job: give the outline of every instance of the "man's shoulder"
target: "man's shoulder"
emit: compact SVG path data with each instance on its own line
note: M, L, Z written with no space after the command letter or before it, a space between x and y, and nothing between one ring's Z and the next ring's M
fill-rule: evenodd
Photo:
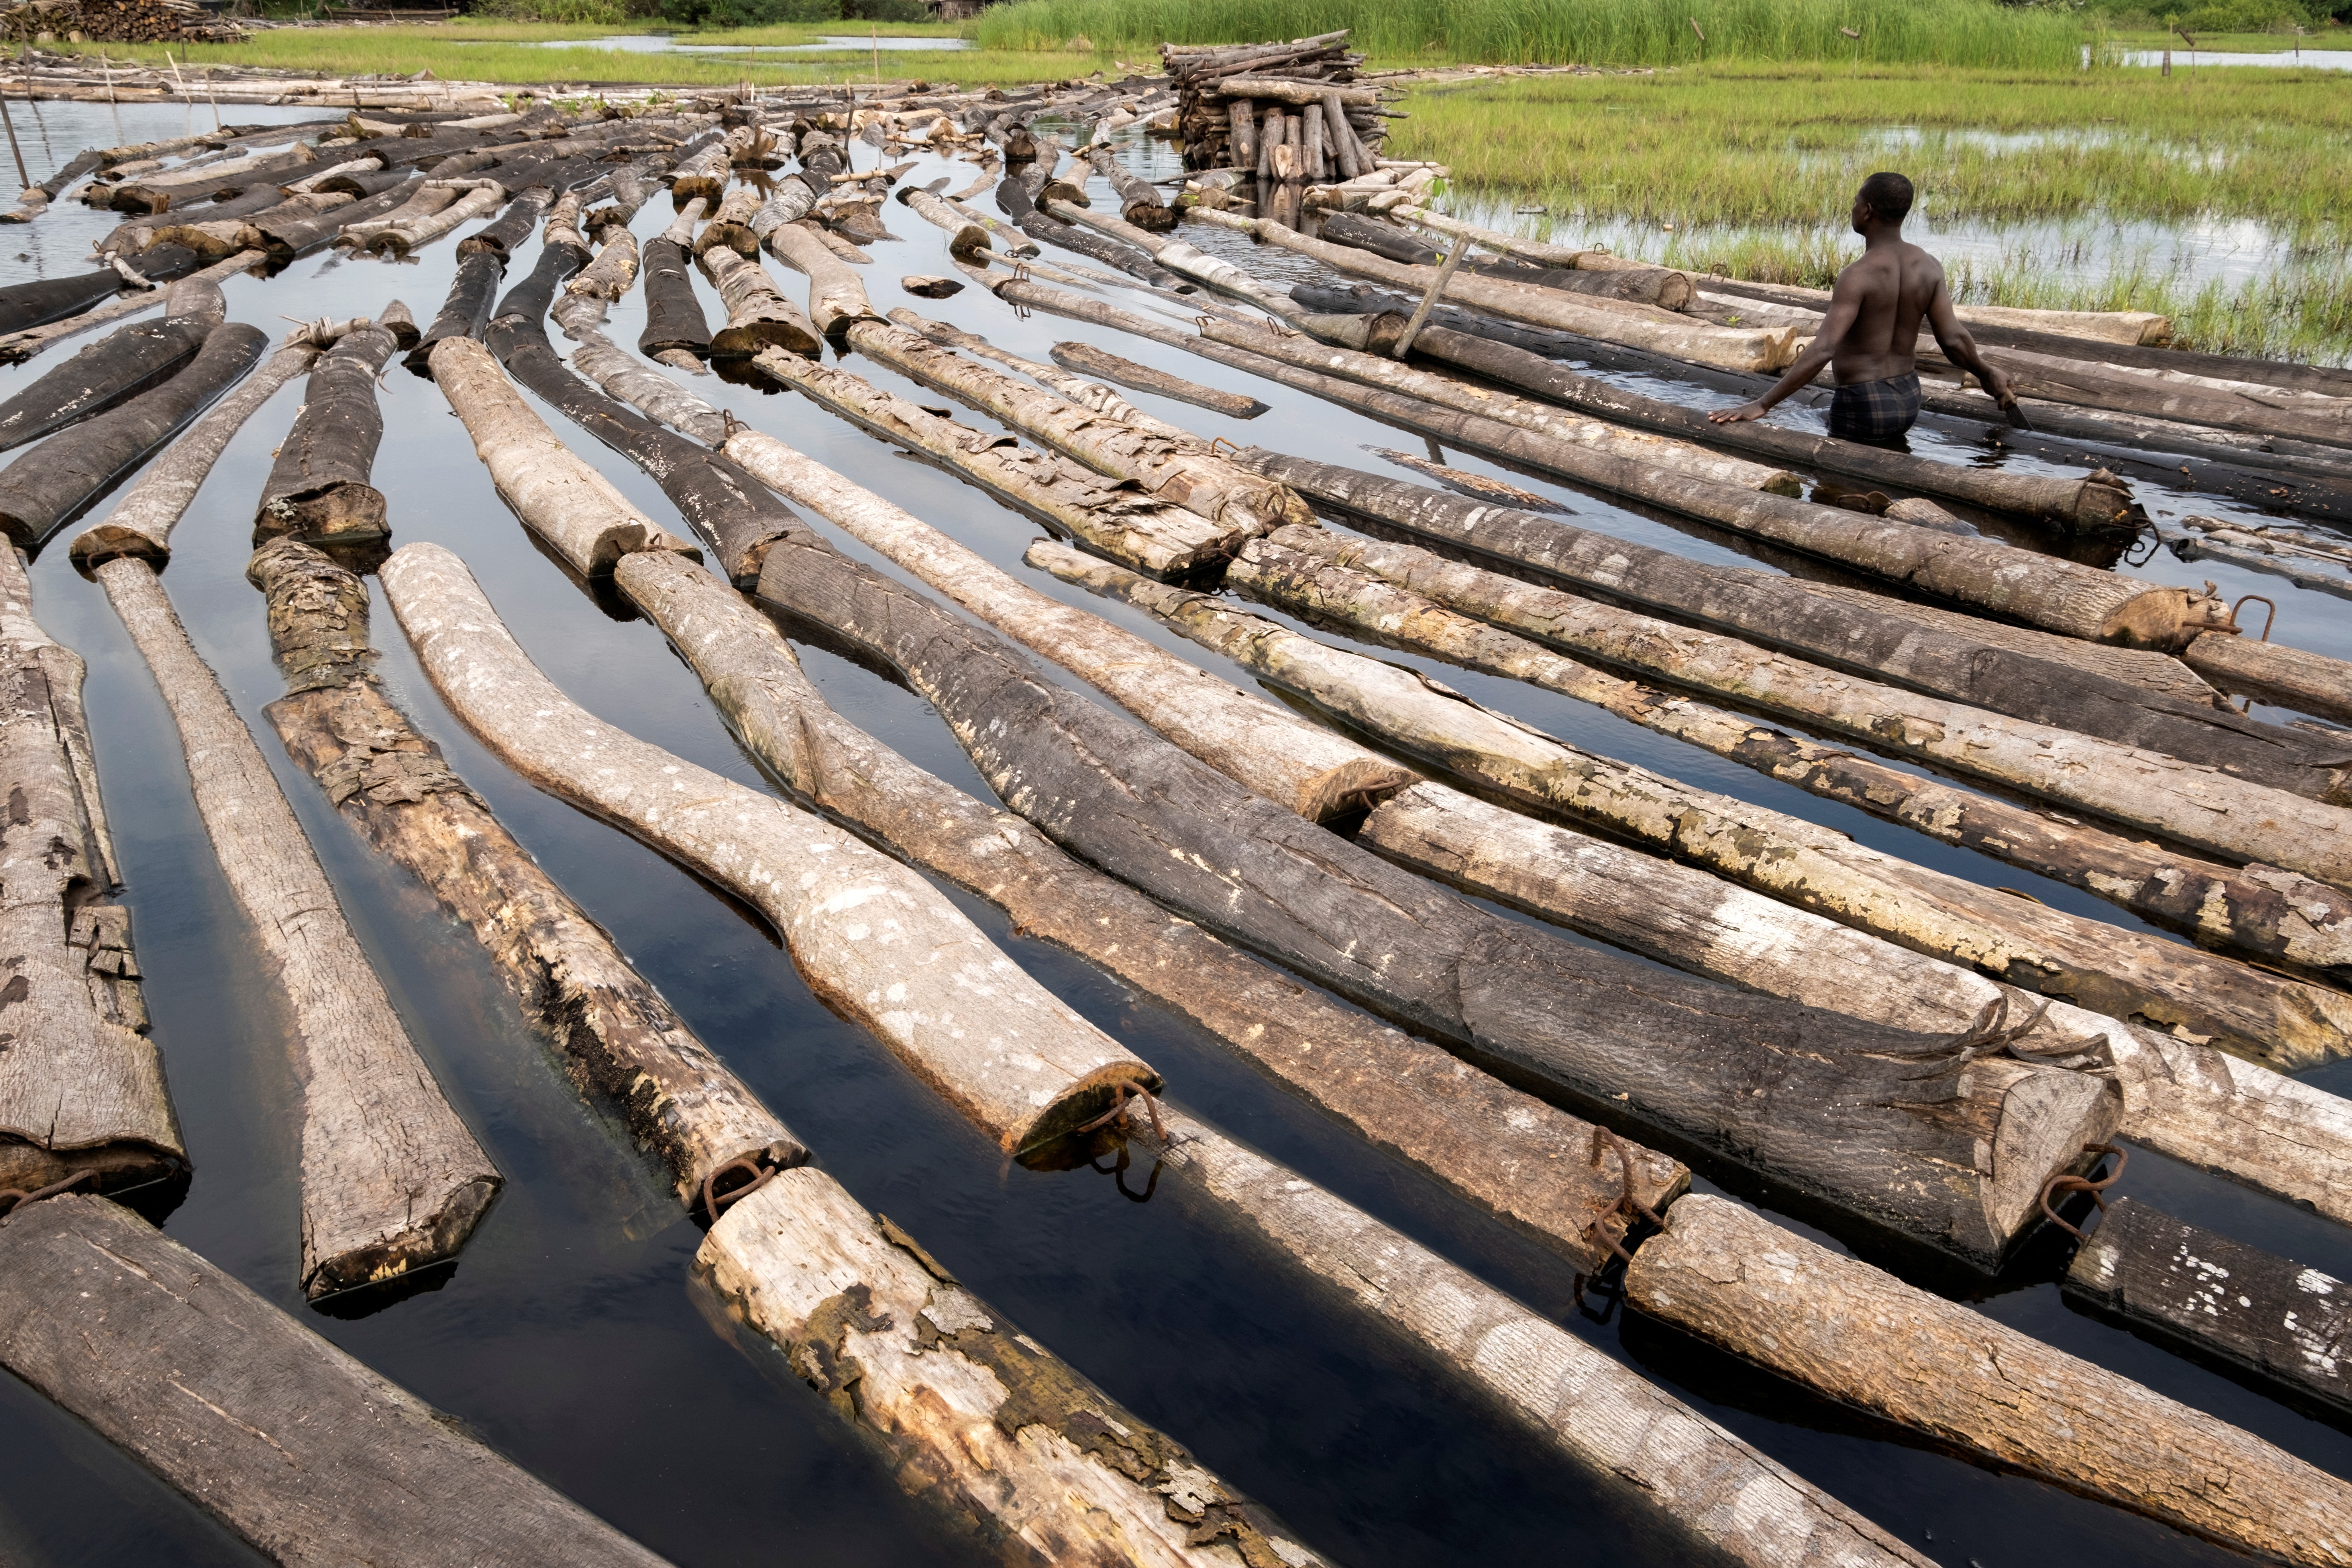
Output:
M1899 282L1901 268L1895 258L1883 248L1869 251L1842 270L1837 279L1836 290L1840 292L1874 289Z

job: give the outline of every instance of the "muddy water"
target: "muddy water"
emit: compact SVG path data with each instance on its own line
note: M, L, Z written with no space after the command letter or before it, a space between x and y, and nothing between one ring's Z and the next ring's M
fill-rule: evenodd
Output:
M165 587L278 771L417 1042L510 1183L457 1266L425 1291L355 1317L306 1308L295 1289L294 1123L283 1034L193 808L173 730L101 593L74 574L59 537L33 566L39 618L90 662L89 705L152 1010L197 1173L165 1228L338 1344L458 1418L500 1450L678 1563L914 1564L978 1560L932 1530L773 1354L714 1329L688 1282L698 1234L612 1125L577 1102L465 936L372 856L286 760L259 709L282 690L245 567L254 498L301 395L291 387L254 420L221 462L177 537ZM1015 1321L1276 1510L1338 1562L1391 1565L1482 1561L1666 1564L1689 1559L1615 1511L1601 1486L1559 1463L1328 1298L1223 1232L1174 1178L1012 1168L875 1043L823 1009L760 922L634 842L533 791L485 753L438 702L379 599L375 638L393 692L522 840L867 1206L888 1214ZM1332 1127L1186 1026L965 899L972 917L1057 992L1168 1074L1176 1100L1520 1296L1952 1568L2087 1558L2111 1565L2223 1562L2227 1555L2144 1521L1914 1445L1573 1289L1567 1269ZM762 784L658 634L575 589L505 510L435 389L395 368L383 384L386 437L376 466L399 542L436 540L462 554L529 653L575 699L607 720L742 783ZM0 1559L82 1568L256 1561L200 1513L24 1386L0 1376ZM1273 411L1249 423L1136 394L1139 405L1202 433L1378 468L1360 446L1420 447L1369 419L1174 352L1044 317L1025 321L975 289L944 303L903 297L901 274L950 271L939 233L897 209L865 280L880 309L906 303L1034 356L1069 337L1264 398ZM2347 1433L2065 1306L2053 1285L2064 1252L2042 1243L1994 1285L1950 1279L1883 1256L1992 1316L2252 1430L2333 1471L2352 1475ZM1240 679L1150 622L1020 566L1034 525L799 400L711 379L696 390L900 503L1027 581ZM1443 680L1578 742L1838 827L1874 846L2105 918L2125 919L2078 892L1918 839L1533 689L1429 666ZM2139 1151L2126 1190L2180 1215L2344 1277L2352 1263L2345 1230ZM276 279L234 282L232 313L252 321L369 310L395 295L429 316L456 261L447 243L403 266L306 258ZM962 788L984 791L941 722L919 700L823 652L802 650L815 680L844 712ZM79 146L175 133L184 110L43 104L27 151L53 166ZM1593 527L1710 560L1754 562L1742 544L1516 474ZM64 204L37 224L0 234L0 283L72 269L104 220ZM2284 640L2352 656L2341 605L2251 576L2224 587L2279 596ZM582 438L574 445L655 517L676 518L640 472ZM1833 1245L1816 1221L1719 1171L1731 1191ZM1 396L63 360L56 351L0 377ZM2141 574L2174 581L2232 574L2158 560ZM634 298L614 310L614 338L633 343L643 316ZM2229 510L2210 500L2149 495L2155 511ZM1229 235L1203 227L1199 242L1240 256ZM636 224L649 237L670 217L658 202ZM2352 1090L2352 1068L2316 1077Z

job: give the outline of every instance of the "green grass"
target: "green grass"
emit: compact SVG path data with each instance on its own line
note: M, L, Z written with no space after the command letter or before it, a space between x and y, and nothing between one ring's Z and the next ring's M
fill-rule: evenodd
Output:
M1350 27L1350 45L1380 59L1664 66L1737 59L1935 63L2001 68L2073 68L2084 37L2081 19L2062 9L1993 5L1984 0L1024 0L983 11L976 36L992 49L1049 48L1083 37L1100 48L1131 53L1165 42L1206 43L1292 38Z

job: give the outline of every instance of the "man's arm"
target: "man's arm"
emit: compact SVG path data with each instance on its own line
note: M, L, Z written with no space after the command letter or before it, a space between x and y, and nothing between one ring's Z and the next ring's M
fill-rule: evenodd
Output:
M1983 360L1973 339L1957 315L1945 283L1940 276L1926 316L1930 330L1947 359L1975 376L1986 392L2003 406L2015 403L2016 395L2008 374Z
M1808 348L1793 362L1780 380L1759 398L1736 407L1714 411L1708 417L1717 424L1758 420L1778 403L1811 383L1832 360L1859 316L1864 285L1851 277L1852 268L1839 279L1822 321Z

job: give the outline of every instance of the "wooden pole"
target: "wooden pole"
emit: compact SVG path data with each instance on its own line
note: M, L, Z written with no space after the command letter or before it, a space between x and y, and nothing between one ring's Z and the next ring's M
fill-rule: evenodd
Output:
M0 123L4 123L19 177L20 186L29 192L33 187L13 122L13 116L7 109L5 92L0 92Z
M1405 359L1427 321L1432 310L1442 296L1467 252L1467 242L1456 239L1418 305L1391 350L1391 357L1400 362Z

